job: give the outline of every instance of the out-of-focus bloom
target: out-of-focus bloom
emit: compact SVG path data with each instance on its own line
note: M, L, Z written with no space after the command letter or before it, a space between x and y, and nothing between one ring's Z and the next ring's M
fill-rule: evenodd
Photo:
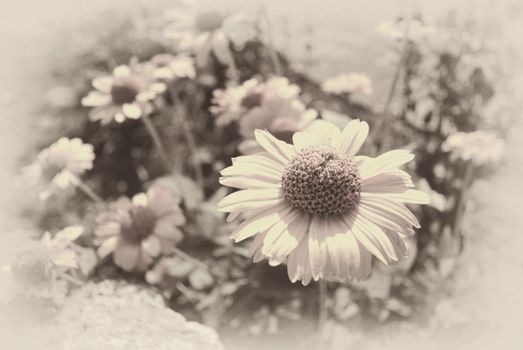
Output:
M83 227L79 226L70 226L56 233L53 238L49 232L45 232L40 241L40 243L47 251L53 264L56 266L73 269L78 268L77 258L73 242L81 236L83 232Z
M417 20L406 20L405 19L395 22L383 22L378 25L375 30L380 34L397 40L404 38L407 30L406 26L408 25L407 39L411 41L416 42L420 41L429 35L435 32L435 28L428 26Z
M266 131L256 130L256 140L265 151L258 154L234 158L232 166L222 170L220 182L224 185L241 189L224 198L218 205L219 211L230 212L229 221L243 213L246 219L230 236L237 242L256 235L250 250L255 262L267 258L270 265L278 265L286 261L290 280L308 284L312 279L333 278L338 280L367 279L371 269L371 254L386 264L397 262L407 254L404 237L414 233L412 226L419 227L417 219L403 203L428 203L428 195L414 189L409 174L397 168L415 157L406 150L393 150L375 158L356 155L368 135L368 124L354 119L341 131L331 123L317 122L305 131L294 133L292 145L279 140Z
M150 62L154 67L153 74L155 78L164 81L171 81L177 78L195 78L195 69L193 59L190 57L181 55L175 56L168 54L158 54L153 57Z
M89 114L92 121L99 121L104 125L109 123L114 120L120 124L127 119L139 119L142 115L150 113L152 109L151 101L155 99L157 95L165 91L165 84L156 80L153 73L154 67L149 64L137 64L121 65L114 69L112 75L100 77L93 80L92 84L95 89L82 99L82 105L88 107L94 107Z
M241 14L227 15L217 10L209 9L200 9L191 1L186 1L186 4L175 9L167 16L170 23L164 30L166 37L173 39L177 42L180 50L194 53L196 57L196 61L198 65L205 65L212 51L221 63L226 64L230 61L232 54L230 50L231 43L238 49L242 49L246 42L254 38L256 34L253 23L248 18Z
M477 166L480 166L494 164L498 162L502 159L505 148L505 142L494 135L494 134L479 130L481 131L469 132L458 132L451 135L446 139L442 145L443 151L451 153L451 157L455 159L460 159L466 161L470 161Z
M78 138L71 139L63 137L39 153L36 162L24 169L25 174L34 178L43 180L46 184L46 188L40 193L40 199L46 199L58 192L66 190L72 187L76 184L77 178L85 172L93 167L93 162L95 158L93 146L89 144L85 144Z
M366 74L353 72L348 74L342 74L332 78L328 79L322 84L322 88L325 92L329 93L338 94L350 93L351 94L356 93L368 95L372 93L372 81Z
M98 255L102 258L112 253L114 261L118 266L128 271L134 270L145 271L155 258L164 253L172 252L172 248L182 239L182 232L177 228L185 223L185 218L179 206L179 198L174 197L168 189L158 185L154 185L147 192L135 195L131 200L126 197L122 197L109 205L109 209L97 216L96 243L99 247Z
M290 140L293 133L304 129L312 123L317 117L317 112L307 108L297 99L300 92L299 86L290 83L285 77L274 77L265 82L260 82L255 79L248 80L240 86L215 91L211 111L217 118L217 125L222 125L238 120L240 133L246 140L241 147L244 153L252 153L249 151L245 152L249 147L254 142L254 149L260 150L253 139L255 129L266 129L281 139Z

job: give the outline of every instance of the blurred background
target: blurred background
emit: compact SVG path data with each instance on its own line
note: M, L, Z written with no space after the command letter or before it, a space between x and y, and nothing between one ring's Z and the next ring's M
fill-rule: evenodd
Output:
M416 169L417 177L428 179L427 191L436 190L429 177L441 186L432 199L441 203L422 213L427 227L417 244L417 260L400 272L378 272L363 286L330 285L329 323L318 337L329 340L322 348L345 349L417 348L486 349L520 349L523 344L521 333L523 304L523 258L519 250L523 243L520 197L523 156L521 110L523 9L523 2L408 0L336 1L219 0L197 2L201 8L216 7L227 13L241 12L260 19L270 31L273 48L282 55L285 76L302 87L305 103L319 110L323 118L339 121L339 113L372 121L383 111L402 51L401 44L375 30L382 23L411 17L436 30L426 45L412 46L412 63L405 63L405 76L412 74L414 86L424 86L424 78L438 69L440 79L447 72L446 82L439 85L444 99L454 91L456 101L445 100L450 114L462 107L456 129L467 132L485 128L494 132L507 143L502 161L478 171L466 192L467 204L459 208L452 183L441 185L431 167L441 163L427 161L424 166L432 169ZM19 169L30 163L36 152L63 134L90 138L98 151L97 129L78 130L77 118L63 122L65 115L87 114L78 107L79 93L87 93L88 80L105 68L126 63L132 55L144 60L161 45L149 44L143 33L176 2L162 1L115 0L109 1L24 0L0 3L0 83L1 129L0 212L0 265L11 265L38 229L55 230L55 224L92 216L92 209L79 204L68 219L55 219L60 214L59 201L38 205ZM219 316L196 312L170 294L166 303L186 317L216 329L226 349L312 348L310 331L315 329L314 290L280 284L279 277L258 270L241 275L242 280L256 279L258 288L280 289L279 293L232 297L235 309ZM319 87L324 80L347 72L363 72L372 80L373 94L351 96L350 103L324 94ZM41 315L38 322L7 328L0 335L12 349L32 348L30 343L21 343L23 336L38 329L38 339L48 338L49 349L60 348L60 332ZM432 139L410 130L408 136L391 139L390 143L421 144L420 160L430 159ZM409 116L409 102L418 103L415 87L413 93L402 90L391 103L392 114ZM455 225L448 235L443 227L449 224L445 205L463 211L457 235ZM104 179L95 173L88 180L109 199L118 195L107 189L114 179ZM213 191L213 175L207 175L203 196L209 202ZM96 269L96 279L114 279L118 272ZM213 161L224 160L235 151L221 150L222 154L212 154ZM253 62L244 62L242 80L248 79ZM463 169L446 164L457 178L463 177ZM143 277L125 276L130 282L143 283ZM116 61L105 65L98 63L112 55ZM61 122L48 116L58 109ZM213 294L204 286L197 295ZM141 137L132 129L130 138ZM224 73L222 68L216 68L216 76ZM455 60L443 67L444 59ZM132 195L128 187L120 192ZM200 136L206 133L203 121ZM202 85L209 96L209 86ZM264 75L262 67L255 72Z

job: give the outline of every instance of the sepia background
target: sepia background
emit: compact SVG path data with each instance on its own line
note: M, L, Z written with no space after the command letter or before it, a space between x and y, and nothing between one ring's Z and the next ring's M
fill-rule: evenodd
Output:
M440 29L450 17L487 42L490 51L478 59L496 68L485 72L496 94L495 108L496 120L507 132L504 138L507 144L504 159L488 177L480 178L472 186L463 225L466 242L464 250L452 265L452 272L434 295L424 295L432 304L424 313L401 321L385 322L381 327L339 327L333 324L329 331L332 349L345 349L352 345L359 349L440 348L446 346L451 349L518 349L522 347L523 279L523 222L521 212L523 145L520 109L523 83L522 66L523 4L519 1L408 1L404 0L340 1L221 0L212 2L231 12L240 11L254 15L263 10L269 20L275 48L287 57L293 70L308 73L311 79L319 82L338 74L353 71L365 72L373 80L374 94L363 96L359 102L381 110L394 72L395 58L387 44L374 29L380 23L401 17L416 16ZM0 173L0 225L0 265L9 265L31 240L29 233L36 226L23 212L35 199L19 169L29 163L34 149L42 146L42 120L47 117L40 107L54 98L52 92L57 86L56 67L70 67L70 58L92 49L97 36L111 31L128 18L157 13L170 4L166 1L113 0L109 1L20 0L13 2L2 1L0 5L0 103L2 114L0 121L0 158L2 162ZM314 320L288 324L266 336L266 329L243 333L226 328L218 333L226 349L288 348L298 343L304 349L302 332ZM37 334L36 339L50 338L40 349L58 349L60 333L51 325L41 320L19 329L11 325L0 331L0 349L33 349L30 339L21 340L25 334Z

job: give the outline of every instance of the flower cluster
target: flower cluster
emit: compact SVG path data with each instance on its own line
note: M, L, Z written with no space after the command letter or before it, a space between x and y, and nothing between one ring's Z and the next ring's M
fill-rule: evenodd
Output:
M361 94L368 95L372 93L372 82L368 76L362 73L357 73L353 72L355 73L344 74L328 79L322 83L322 88L326 93L340 94Z
M274 77L264 82L254 79L247 80L242 85L231 87L225 90L216 90L213 94L213 105L210 110L216 118L217 125L222 125L237 121L240 133L245 140L240 146L241 153L252 153L258 146L253 145L254 131L258 129L267 129L277 137L288 141L294 132L303 130L317 118L317 112L311 109L307 109L299 99L300 89L297 85L289 83L288 79L283 77Z

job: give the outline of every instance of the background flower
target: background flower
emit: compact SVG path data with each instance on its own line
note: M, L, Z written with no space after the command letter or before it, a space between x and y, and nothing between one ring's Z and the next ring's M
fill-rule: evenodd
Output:
M366 74L353 72L348 74L342 74L332 78L328 79L322 84L322 88L325 92L330 93L338 94L349 93L358 93L368 95L372 93L372 81Z
M503 156L505 148L505 142L501 139L497 138L494 134L484 131L475 131L473 132L458 132L449 136L442 145L443 150L451 153L451 157L455 159L461 159L465 161L472 161L476 166L489 165L499 162Z
M240 49L244 46L246 42L254 38L256 33L253 24L248 18L241 14L230 15L214 9L201 9L196 6L195 2L190 1L186 1L184 6L180 6L169 13L167 17L170 22L166 27L164 31L166 37L173 39L177 42L179 49L183 51L188 51L196 55L196 61L198 65L205 65L207 62L211 53L214 53L219 61L224 64L229 64L232 57L230 50L230 45L233 44L236 48Z
M404 37L407 30L406 26L408 25L408 33L407 38L413 42L417 42L423 39L427 36L435 32L435 29L432 27L424 24L418 20L413 19L409 20L402 19L402 20L395 22L390 22L386 21L379 24L376 28L376 32L382 35L398 40Z
M134 270L145 271L155 258L162 254L171 252L176 243L182 239L182 232L177 228L185 223L185 218L179 206L179 198L175 198L170 191L160 185L154 185L147 192L135 195L131 200L124 196L109 205L109 209L97 216L96 242L99 246L98 253L101 258L113 253L113 259L116 265L128 271Z
M112 75L97 78L92 81L92 84L95 89L82 99L82 106L94 107L90 112L90 117L92 121L99 121L104 125L109 123L114 120L120 124L128 118L133 119L138 119L144 114L150 113L152 109L150 102L160 93L165 92L165 84L157 81L154 76L153 67L148 64L141 64L133 63L130 65L120 65L114 69Z
M50 232L45 232L40 241L40 244L48 251L50 258L54 265L61 267L70 268L74 269L78 267L76 253L74 249L74 244L73 242L81 236L84 230L82 226L69 226L58 232L52 238Z
M341 131L331 123L317 122L305 131L294 134L293 145L278 140L266 131L256 130L256 140L265 151L253 155L234 158L232 166L223 170L220 182L224 185L242 189L224 198L218 205L220 211L229 212L234 217L243 212L247 218L230 236L238 242L256 235L250 250L255 262L267 258L270 265L278 265L286 261L289 277L292 282L300 280L307 285L312 279L333 278L338 280L365 279L371 272L371 254L386 264L396 262L407 255L405 237L413 234L412 226L420 227L416 218L403 203L428 203L428 196L422 192L416 191L409 175L397 168L413 159L413 155L403 150L390 151L376 158L356 156L368 133L368 124L354 119Z
M152 57L150 61L154 68L153 73L154 77L162 81L170 81L177 78L194 78L196 74L193 59L190 57L182 55L175 56L168 54L159 54Z
M40 199L47 199L52 195L68 189L75 185L77 177L81 175L87 170L92 169L95 157L94 153L93 146L89 144L85 144L78 138L71 139L63 137L39 153L36 162L24 169L25 174L33 178L42 180L45 184L45 188L40 194Z

